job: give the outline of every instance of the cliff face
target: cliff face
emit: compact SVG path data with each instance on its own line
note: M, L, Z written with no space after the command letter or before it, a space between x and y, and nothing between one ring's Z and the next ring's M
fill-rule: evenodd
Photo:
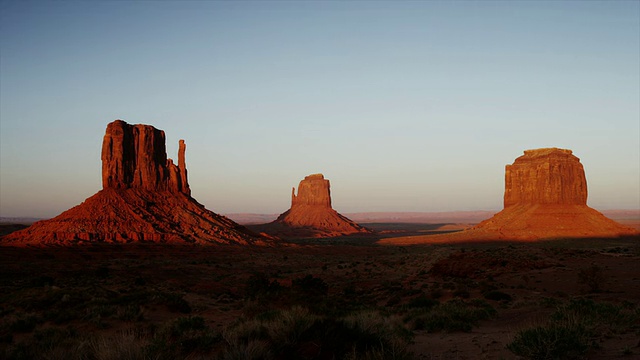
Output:
M112 188L119 189L136 188L148 190L180 192L190 196L190 190L187 178L185 159L186 146L184 140L180 140L178 166L174 165L173 161L167 158L164 132L149 125L138 124L130 125L120 119L108 124L101 149L103 188Z
M272 223L255 227L259 230L273 235L285 237L328 237L362 233L370 233L371 231L359 225L335 211L331 206L330 183L322 174L314 174L306 177L299 183L297 196L293 187L292 195L291 208L280 216Z
M504 209L489 219L482 222L472 229L469 235L501 239L528 240L580 237L611 237L636 234L635 230L621 225L607 218L597 211L587 206L587 184L584 170L579 158L573 155L571 150L555 148L544 148L540 149L527 150L510 165L505 167L505 180Z
M177 167L166 155L164 132L149 125L130 125L120 119L107 125L102 148L102 169L103 189L83 202L52 219L36 222L30 227L11 234L2 239L2 245L31 246L53 245L62 246L90 243L128 243L147 242L185 244L267 244L266 239L258 236L227 218L211 212L191 197L185 162L186 143L180 139Z
M330 185L329 180L326 180L322 174L314 174L305 177L304 179L300 181L298 188L298 195L295 194L295 188L292 189L292 196L291 207L301 206L305 205L331 209Z
M391 239L384 239L379 243L392 244L440 243L503 240L534 241L544 239L613 237L639 235L636 230L624 226L606 217L597 211L587 206L587 187L584 169L578 158L570 150L554 148L542 148L544 149L527 150L510 165L506 166L505 173L504 209L490 218L467 230L451 234Z
M505 166L505 183L504 204L505 208L516 205L549 204L570 205L587 205L587 185L584 170L579 158L573 155L571 150L549 148L525 151L523 156L518 157L513 164Z

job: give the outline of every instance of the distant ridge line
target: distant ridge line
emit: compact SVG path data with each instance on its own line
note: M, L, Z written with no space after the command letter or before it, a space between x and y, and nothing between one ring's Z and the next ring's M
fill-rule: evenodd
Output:
M478 210L476 211L455 211L433 212L360 212L344 213L344 215L356 222L366 223L385 222L414 223L438 223L445 222L468 223L477 223L489 218L500 210ZM260 224L269 222L275 220L279 214L243 213L226 213L225 216L241 224ZM633 220L640 221L640 209L614 209L599 211L610 218L616 220Z
M473 221L465 221L468 222L478 222L488 218L499 211L497 210L479 210L477 211L456 211L434 212L362 212L344 213L344 215L358 222L418 222L431 223L440 220L458 220L466 218ZM275 213L271 214L255 213L228 213L223 215L238 223L243 224L261 224L270 222L276 219L279 214ZM633 220L640 221L640 209L612 209L610 210L599 210L606 216L615 220ZM37 221L46 219L48 218L26 217L0 217L0 224L30 224Z

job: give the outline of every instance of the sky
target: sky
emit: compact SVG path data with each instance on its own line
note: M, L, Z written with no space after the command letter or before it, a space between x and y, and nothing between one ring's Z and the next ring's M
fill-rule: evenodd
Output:
M281 213L289 208L291 188L308 174L322 173L330 180L333 206L339 212L501 210L504 190L504 168L529 148L556 147L572 149L584 166L589 190L588 204L597 209L640 209L640 1L493 1L321 2L131 1L57 2L0 1L0 217L53 217L101 190L101 142L107 124L116 119L152 125L166 132L168 156L176 160L178 139L184 139L192 196L216 213Z

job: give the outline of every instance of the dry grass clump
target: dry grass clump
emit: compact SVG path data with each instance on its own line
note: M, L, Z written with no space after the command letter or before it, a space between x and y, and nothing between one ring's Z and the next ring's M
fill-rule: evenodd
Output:
M410 324L413 330L424 330L428 332L435 332L439 331L450 332L463 331L468 332L482 320L488 319L496 315L496 310L483 300L477 299L466 301L458 299L454 299L447 302L420 308L412 309L405 317L405 322Z
M222 359L227 360L265 360L272 359L273 357L269 349L269 345L267 342L259 340L251 340L244 344L236 344L230 345L222 356Z
M590 299L576 298L558 307L552 315L548 323L523 330L517 333L513 341L506 347L515 354L528 359L544 360L549 359L576 359L581 358L592 348L597 347L600 339L615 333L621 333L640 329L640 309L630 306L626 307L604 302L598 303Z
M107 337L99 337L93 338L87 342L86 355L91 355L95 357L95 360L136 360L145 358L147 352L146 349L149 343L149 339L147 335L130 329L122 331L113 336Z
M411 334L403 325L399 318L385 316L376 311L371 310L355 312L340 318L333 318L311 313L307 308L295 306L289 309L266 312L254 318L241 319L224 331L223 336L228 345L224 358L229 359L236 359L240 356L256 357L256 352L262 351L262 358L280 358L284 356L306 358L313 358L408 359L410 354L407 348Z
M183 317L169 322L157 329L128 328L113 335L104 335L98 336L82 335L72 328L51 327L35 331L33 336L12 346L0 348L0 358L9 359L90 359L101 360L122 359L126 360L191 358L202 355L211 355L221 342L221 336L207 327L202 317Z
M579 283L587 286L590 292L595 293L600 292L603 288L605 280L604 270L599 266L594 264L589 267L580 270L578 274L578 281Z

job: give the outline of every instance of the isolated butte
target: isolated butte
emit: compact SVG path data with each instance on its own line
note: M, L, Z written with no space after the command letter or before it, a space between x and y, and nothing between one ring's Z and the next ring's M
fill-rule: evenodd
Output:
M167 158L164 132L149 125L131 125L121 120L115 120L107 126L102 146L102 179L103 189L80 204L51 219L37 222L25 229L8 235L0 241L1 245L24 246L59 245L63 246L93 243L161 243L184 244L267 244L266 239L255 235L247 229L225 217L208 210L192 198L187 176L185 157L186 145L182 139L179 143L178 166Z
M256 227L269 234L284 237L329 237L358 234L368 234L372 231L361 226L332 209L330 190L330 182L321 174L311 174L300 181L297 196L295 186L292 190L291 208L279 216L276 220L271 223Z
M542 149L527 150L510 165L506 165L505 176L504 209L492 217L467 230L455 233L440 235L407 237L392 239L383 239L379 243L390 244L404 244L446 242L466 242L492 240L505 240L528 241L565 238L604 238L640 235L635 229L626 227L606 217L598 211L587 206L587 184L583 166L571 150L555 148L540 148Z

